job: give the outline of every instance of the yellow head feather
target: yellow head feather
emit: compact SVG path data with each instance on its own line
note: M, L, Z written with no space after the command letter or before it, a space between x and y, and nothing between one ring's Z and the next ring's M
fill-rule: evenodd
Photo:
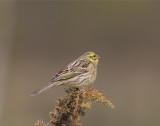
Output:
M85 53L83 56L82 54L82 58L84 58L90 61L95 64L98 64L98 61L100 57L95 53L93 52L89 52Z

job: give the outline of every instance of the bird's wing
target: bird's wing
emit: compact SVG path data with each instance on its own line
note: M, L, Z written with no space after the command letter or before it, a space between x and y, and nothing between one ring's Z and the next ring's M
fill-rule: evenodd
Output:
M84 73L89 71L85 68L79 68L75 70L71 69L70 68L70 71L68 67L64 69L59 72L55 77L51 79L51 82L53 82L65 80L69 79Z
M74 77L84 73L88 72L88 68L87 70L89 64L91 63L89 61L81 60L77 60L75 61L70 64L64 69L59 72L55 77L51 79L51 82L61 81L62 80L66 80Z
M68 72L66 73L61 73L63 74L59 73L58 76L57 74L55 79L54 77L54 81L60 81L69 79L74 77L78 75L78 73Z

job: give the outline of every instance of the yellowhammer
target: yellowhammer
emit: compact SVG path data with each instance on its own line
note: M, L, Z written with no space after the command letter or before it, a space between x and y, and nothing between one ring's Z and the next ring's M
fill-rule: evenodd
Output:
M30 95L33 96L42 92L54 86L63 85L67 85L73 87L78 87L87 86L94 82L96 78L97 70L98 60L100 57L96 54L93 52L87 52L77 59L69 64L66 68L61 70L55 77L53 77L47 85L35 91Z

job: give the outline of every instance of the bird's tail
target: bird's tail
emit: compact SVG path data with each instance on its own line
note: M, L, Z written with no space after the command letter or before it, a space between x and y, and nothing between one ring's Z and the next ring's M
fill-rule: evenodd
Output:
M55 84L57 83L50 83L41 88L35 91L30 95L32 96L37 95L46 90L47 90L53 86L57 86L61 84L59 83Z

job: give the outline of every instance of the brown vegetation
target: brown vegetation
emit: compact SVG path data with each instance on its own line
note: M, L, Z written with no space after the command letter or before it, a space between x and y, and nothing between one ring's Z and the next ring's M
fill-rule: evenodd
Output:
M66 90L65 89L66 95L64 98L58 98L57 100L57 104L54 108L49 114L50 116L50 121L46 124L42 121L37 121L37 123L35 123L35 126L82 126L82 125L80 122L79 124L80 116L84 116L86 112L86 110L89 110L91 105L90 101L106 104L107 104L112 108L114 108L114 106L103 94L103 93L96 89L92 88L70 88Z

